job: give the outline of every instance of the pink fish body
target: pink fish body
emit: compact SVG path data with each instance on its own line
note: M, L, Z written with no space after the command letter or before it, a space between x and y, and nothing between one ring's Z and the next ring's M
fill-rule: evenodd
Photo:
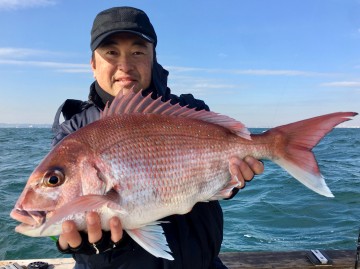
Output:
M341 112L326 115L278 127L259 135L251 135L243 124L225 116L206 111L197 111L145 97L138 93L130 93L126 95L119 93L110 107L105 109L99 120L82 128L64 139L46 156L31 175L11 214L13 218L23 223L15 231L31 236L59 235L61 231L61 223L68 218L74 220L80 230L85 230L85 211L98 211L102 220L103 229L108 230L108 219L116 214L121 220L123 227L134 240L155 256L169 259L173 258L158 220L170 215L188 213L197 202L224 199L231 195L232 189L239 186L239 182L231 178L229 171L229 158L236 156L242 158L249 155L259 159L267 159L272 160L309 188L318 193L329 197L333 196L320 173L314 156L311 150L322 138L337 125L358 114L353 112Z

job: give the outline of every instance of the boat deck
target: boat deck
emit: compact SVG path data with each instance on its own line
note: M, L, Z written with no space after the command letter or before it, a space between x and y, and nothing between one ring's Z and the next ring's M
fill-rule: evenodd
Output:
M308 257L309 251L270 252L233 252L221 253L220 256L224 264L230 269L276 269L295 269L299 268L304 269L325 268L334 269L355 269L356 251L354 250L327 250L322 253L324 253L330 262L329 264L317 265L313 264ZM71 269L74 265L74 260L71 258L65 258L61 259L47 259L25 260L12 260L0 261L0 269L6 268L7 269L15 269L16 267L11 268L10 265L15 263L23 268L27 268L27 265L32 262L39 261L46 262L50 265L49 268L54 269Z

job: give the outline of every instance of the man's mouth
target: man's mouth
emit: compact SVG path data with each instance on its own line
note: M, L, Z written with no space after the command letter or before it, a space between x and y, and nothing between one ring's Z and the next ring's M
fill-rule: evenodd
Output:
M132 83L136 82L136 79L135 79L131 77L118 77L120 78L116 78L115 81L115 82L124 83Z

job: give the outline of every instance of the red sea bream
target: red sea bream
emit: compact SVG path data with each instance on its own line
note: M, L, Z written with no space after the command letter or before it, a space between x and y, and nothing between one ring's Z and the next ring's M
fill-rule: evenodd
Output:
M239 182L229 173L229 159L235 156L242 158L249 155L259 159L268 159L276 163L309 188L318 193L329 197L333 196L320 173L317 163L311 149L329 132L337 125L358 114L351 112L339 112L309 119L271 129L262 134L252 135L243 124L229 117L206 111L199 111L142 96L141 92L124 95L121 91L111 105L102 112L100 120L90 124L69 135L54 147L33 172L15 206L11 213L11 217L21 222L16 231L29 236L40 236L59 235L61 231L61 223L65 220L71 219L75 221L79 230L85 230L85 211L96 211L100 214L103 229L108 230L108 219L115 215L119 217L123 227L131 237L145 249L157 257L173 259L164 234L158 220L172 214L187 214L197 202L223 199L230 196L232 189L239 186Z

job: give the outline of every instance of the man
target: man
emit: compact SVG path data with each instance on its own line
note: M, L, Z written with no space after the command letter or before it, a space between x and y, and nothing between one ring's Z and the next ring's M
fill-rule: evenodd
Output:
M91 49L93 53L91 61L91 66L96 80L90 87L89 102L84 102L73 100L67 100L59 109L54 122L53 129L55 136L53 141L54 145L67 135L88 124L98 119L100 112L107 102L111 102L119 91L142 90L144 95L150 94L154 98L161 96L163 101L169 101L201 110L210 108L202 101L196 99L190 94L176 96L170 93L167 83L168 72L157 63L156 54L157 37L153 27L145 13L141 10L129 7L120 7L106 10L98 14L94 21L91 33ZM91 212L87 214L87 234L78 232L75 225L72 221L63 222L63 232L60 236L57 244L60 251L64 253L72 253L76 261L76 268L226 268L217 257L221 246L223 231L223 218L221 209L217 201L196 204L190 214L170 216L164 219L169 222L162 224L168 242L175 260L171 261L154 257L133 241L122 229L120 220L114 217L110 221L110 232L103 232L98 214ZM230 161L230 174L241 182L241 187L245 187L245 181L251 180L255 174L263 173L263 164L251 157L246 157L243 161L233 157ZM62 112L66 121L59 125L59 116Z

